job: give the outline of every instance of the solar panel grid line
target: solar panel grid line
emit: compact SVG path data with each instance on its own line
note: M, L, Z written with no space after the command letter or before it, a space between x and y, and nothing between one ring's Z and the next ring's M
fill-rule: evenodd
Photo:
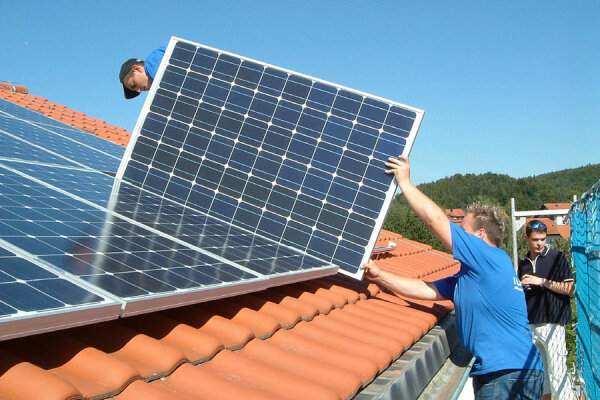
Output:
M39 179L27 175L19 171L3 165L3 167L14 172L50 189L54 190L64 195L86 204L99 211L106 212L110 215L126 221L131 224L147 230L158 235L165 235L165 233L152 227L139 222L139 221L111 211L113 198L112 196L107 209L78 196L51 185ZM171 236L167 238L179 244L193 249L228 264L232 264L232 262L209 252L201 248L193 246L186 242ZM235 267L245 271L256 276L261 276L256 272L248 269L242 266L234 265ZM83 219L76 217L74 218L77 222ZM118 189L118 186L114 186Z
M112 295L105 293L75 277L58 270L41 260L31 255L23 254L22 250L5 241L0 239L0 341L18 337L115 319L119 317L122 305Z
M212 139L215 135L217 133L217 129L219 125L220 118L222 118L227 110L226 105L229 101L231 95L234 91L232 90L223 100L221 105L221 109L222 113L217 116L217 117L213 119L214 128L210 128L214 130L211 133L211 139L205 144L206 154L210 148L211 144ZM239 131L236 128L235 134L237 135L234 140L238 140L238 138L243 131L242 129L249 126L254 128L256 123L262 123L262 121L258 121L254 119L249 118L249 115L245 114L243 118L245 122L238 127ZM264 220L272 221L273 214L268 214L265 210L266 207L263 206L261 209L261 214L258 222L254 231L258 233L260 227ZM237 202L241 206L235 209L235 196L234 201L228 200L230 204L229 204L228 208L234 208L236 213L229 217L229 221L234 220L244 204L241 200L244 197L237 197ZM254 68L254 72L257 72L256 75L260 77L254 80L258 83L254 86L255 94L257 90L256 87L262 84L263 80L264 82L265 72L269 67L262 66L262 71L263 69L262 75L258 73L258 68ZM286 79L284 82L283 79L279 89L283 88L284 91L286 87L292 79L290 78L295 76L289 73L281 74L280 72L279 77L283 77L285 75ZM214 60L221 58L220 57L213 58L213 62L210 63L211 69L205 72L212 78L213 75L215 75L215 69L218 63ZM207 197L210 205L208 209L202 210L210 213L211 211L212 205L217 199L218 194L219 196L218 187L215 191L216 195L211 197ZM269 186L274 186L278 183L275 181L271 181L270 185L267 181L262 180L262 190L269 190ZM268 236L275 239L281 239L283 232L279 232L279 234L274 236L269 234L271 232L263 230L260 233ZM217 186L223 182L223 179L228 176L224 174L220 174L221 171L217 170L217 175L218 179L216 183ZM260 139L262 141L254 144L260 149L257 151L263 151L264 144L264 140L267 136L266 135ZM226 78L230 82L236 81L237 82L241 82L232 72ZM250 182L249 180L239 188L236 194L238 196L241 192L245 190L245 186L246 188ZM352 100L351 95L347 95L346 92L342 92L344 98L343 98L341 102L345 101ZM299 117L294 121L296 125L290 126L294 130L293 134L296 134L296 129L299 125L298 124L300 120ZM367 103L363 97L362 102L359 106L355 106L356 110L359 110L363 107L365 107ZM238 74L242 67L241 67L245 61L241 61L236 67L231 69L231 70L235 69ZM221 160L221 164L225 164L227 168L230 163L230 158L226 158ZM169 113L169 110L175 110L176 105L177 105L175 101L173 101L169 109L167 109L167 113ZM190 119L186 122L191 130L194 125L194 120ZM244 103L246 108L251 108L253 103L254 99L249 102L247 101ZM378 103L372 100L370 106L374 106L376 108L383 103ZM266 199L266 201L270 200L275 192L271 191ZM249 165L250 168L254 168L255 164L259 159L257 158L253 160L253 164ZM277 125L273 125L270 120L268 121L270 129L274 129L271 127L277 127ZM192 192L190 191L187 198L185 199L185 203L188 204L190 196ZM187 79L187 76L179 79L178 80L180 83ZM336 100L339 104L340 101L335 99L331 102L332 106L336 104ZM195 111L187 111L193 113L194 117L197 112L198 112L199 108ZM165 127L161 132L162 136L166 131L167 125ZM247 196L244 200L252 200L252 196ZM276 120L276 111L273 111L273 119ZM170 181L173 177L173 173L171 170L170 173L171 177L167 179ZM280 207L275 207L275 211L279 211L283 209ZM202 51L202 47L196 47L197 51L200 52ZM361 196L368 198L370 194L366 193ZM179 150L180 155L184 149L183 145ZM311 89L305 91L307 96L309 94ZM178 95L185 90L182 88L178 93ZM202 104L202 99L198 100L198 104ZM206 85L203 90L207 90L209 85ZM210 164L203 159L203 164ZM290 197L291 192L287 192L288 198ZM166 119L167 118L171 119L171 115L167 115ZM292 141L288 141L288 146L291 145ZM232 156L232 152L226 156L230 157ZM201 93L201 91L196 91L197 95ZM253 123L248 124L246 123L250 120ZM345 142L337 144L340 145L344 145ZM301 81L301 79L296 79L296 82ZM167 182L162 186L167 187ZM278 100L281 100L282 96L280 95ZM356 121L352 125L357 126ZM188 176L188 180L190 180L192 176ZM191 67L186 70L190 72ZM284 166L283 164L278 168L282 168ZM209 97L208 100L210 101L213 99ZM282 108L277 106L276 109ZM325 122L321 125L325 126ZM342 161L341 157L338 161ZM301 88L301 85L296 86ZM205 157L204 152L202 157ZM264 224L269 226L269 223ZM337 89L336 93L340 91ZM292 103L285 103L286 105ZM164 115L160 117L165 118ZM213 162L213 169L215 166ZM273 85L269 88L272 89ZM349 137L344 138L347 140ZM165 69L166 72L169 69ZM305 82L309 82L306 79ZM264 153L268 155L268 152ZM206 170L211 168L205 168ZM195 179L197 179L197 173ZM276 193L280 195L282 193ZM165 68L168 68L171 66L169 66ZM280 102L279 105L283 103ZM308 138L303 138L306 140ZM294 154L293 152L289 154ZM150 176L148 174L146 177ZM219 215L222 217L224 215ZM200 172L200 169L197 171ZM296 197L293 194L291 195ZM283 196L279 196L280 198ZM343 150L346 151L346 149ZM164 194L167 195L167 193ZM277 74L273 75L274 76ZM286 92L281 92L284 93ZM288 107L290 106L285 106ZM335 140L335 135L334 138ZM214 147L217 148L219 147ZM284 156L285 158L285 153ZM298 160L301 161L303 160ZM227 188L230 189L232 188ZM230 194L232 193L227 193ZM356 208L359 209L361 208ZM248 210L243 210L246 211ZM237 221L240 222L242 221Z
M74 166L81 166L81 165L64 156L48 150L40 146L25 140L6 131L0 129L0 144L2 144L2 159L9 160L22 160L36 162L36 160L41 158L48 159L55 161L57 166L62 162ZM40 154L49 156L48 158L40 156Z
M57 277L64 279L77 286L90 292L96 296L105 298L100 303L109 302L116 302L121 304L122 300L117 297L113 294L100 288L96 287L81 279L77 276L62 269L58 268L54 265L45 261L44 260L1 238L0 239L0 248L8 251L12 253L16 256L31 263ZM98 298L96 302L100 301Z
M105 152L94 147L83 135L94 136L80 132L81 137L77 140L56 131L63 128L57 126L50 129L20 118L7 116L0 110L0 126L11 127L11 133L0 127L0 133L9 136L13 143L7 141L3 147L10 148L15 155L20 155L25 159L29 159L33 156L17 149L15 140L32 148L37 152L49 155L58 160L63 160L67 163L81 167L90 168L94 166L100 170L115 170L120 160L116 155L116 151ZM102 143L99 137L92 144ZM77 161L86 156L85 162ZM23 131L22 135L18 135L16 131ZM42 142L41 136L49 140ZM110 147L103 143L108 148Z
M63 138L77 144L85 147L92 151L114 159L120 159L120 151L122 147L112 142L97 136L89 134L89 133L57 121L42 114L36 113L37 120L26 119L28 118L13 115L0 109L0 116L13 119L29 125L38 129L47 131L52 134ZM33 111L17 106L21 113L34 113Z
M224 258L212 252L206 250L193 244L188 241L182 241L181 239L169 236L167 231L159 229L155 229L147 225L136 220L129 220L133 225L137 225L139 228L152 231L158 235L163 235L169 239L190 248L194 249L211 257L214 261L215 259L232 266L237 270L245 271L245 273L252 275L256 277L260 277L261 273L255 270L248 269L239 263L236 263L229 259ZM291 273L293 276L293 271L280 271L279 275L283 276ZM86 218L82 215L74 218L76 221L80 219L87 220L90 218ZM122 214L114 214L119 216L120 219L127 220L129 219ZM89 203L98 210L103 210L103 208L94 204ZM75 198L77 197L64 191L65 195ZM100 249L96 249L96 253L105 253ZM288 277L291 281L295 277ZM28 229L32 229L30 225ZM40 180L38 182L43 184ZM177 215L181 215L178 212ZM101 240L100 243L104 243ZM153 251L151 248L149 250Z
M45 129L52 133L68 138L74 142L85 145L89 150L100 153L112 158L120 159L122 154L123 147L112 142L56 120L45 115L7 101L1 98L0 100L0 115L21 121L39 129ZM7 111L8 106L11 112Z
M244 293L248 291L264 289L277 283L281 284L295 281L297 278L281 272L270 280L255 277L259 274L255 272L251 274L245 272L239 273L240 269L231 262L216 265L214 257L209 257L208 263L199 270L194 273L196 279L207 268L212 268L220 279L227 275L226 280L210 281L204 283L209 286L202 288L196 284L188 285L182 290L169 286L166 280L155 280L154 271L164 274L168 273L171 279L177 274L170 271L156 269L152 271L144 271L144 276L137 272L125 270L111 270L101 262L117 257L116 261L128 257L129 252L122 249L116 253L106 252L101 248L94 247L88 250L87 254L100 259L86 265L101 269L94 275L81 274L81 278L86 279L93 285L104 287L118 294L120 290L126 290L130 295L125 297L120 296L126 303L122 315L131 315L153 309L161 309L181 305L184 300L186 304L214 298L218 292L220 296L227 294L231 295ZM164 250L169 252L173 249L170 239L159 234L165 242ZM323 276L324 271L314 269L308 273L314 276ZM132 285L139 284L147 290L132 291ZM110 240L120 236L109 231L105 236ZM161 260L167 263L173 255L178 256L179 251L166 257ZM86 256L86 251L78 250L78 256ZM190 272L189 268L176 281L181 282L186 272ZM42 256L42 258L53 261L55 257ZM84 217L74 217L75 222L79 220ZM187 250L191 251L189 244L184 246ZM82 267L80 259L77 264ZM146 268L158 268L149 267L146 262ZM152 259L157 259L153 254ZM206 291L207 287L212 290Z
M100 206L105 207L111 192L113 183L113 178L109 175L93 169L85 168L73 167L36 162L32 163L20 160L3 160L2 166L8 169L19 171L29 178L34 178L39 181L43 181L48 184L47 187L51 186L76 195Z
M252 269L248 269L244 267L242 262L246 258L234 259L230 257L223 257L217 254L218 251L227 251L231 252L232 248L228 242L235 241L244 236L252 238L252 242L259 240L254 234L245 234L243 229L224 224L213 217L204 215L200 216L196 216L204 220L197 224L191 224L187 237L193 239L200 238L197 245L193 242L189 240L183 240L183 242L224 263L230 264L234 263L235 267L252 274L257 274L261 275L256 268ZM160 210L164 201L175 204L168 199L163 198L158 209L150 208L146 214L150 217L145 219L140 213L136 217L137 222L142 221L143 226L148 227L153 225L153 220L158 214L164 221L165 217ZM183 210L176 207L171 214L166 216L168 222L168 218L173 218L169 225L176 227L180 230L184 229L184 218L190 215ZM298 255L298 251L291 248L288 250L280 245L276 245L277 252L291 252ZM272 248L275 243L261 238L264 247L268 246ZM157 231L167 235L172 235L167 229L158 227ZM136 213L139 206L145 203L138 198L136 205ZM117 214L123 217L126 212L120 208ZM211 243L205 244L206 239L214 236ZM204 219L212 220L212 223L205 222ZM242 247L248 247L248 243L243 243ZM229 232L235 229L234 234ZM119 196L112 196L113 199ZM128 201L127 204L134 203ZM291 270L287 272L295 272Z
M26 257L55 270L117 299L121 317L259 290L274 286L333 274L341 266L347 274L360 278L359 264L368 259L395 188L383 171L383 162L389 155L408 154L423 115L422 111L332 83L173 37L150 91L115 180L98 171L109 170L120 152L91 135L0 100L0 140L7 145L0 157L2 202L0 209L0 239ZM92 310L79 310L61 326L93 320ZM30 284L49 293L62 285L61 281L34 281ZM28 288L17 281L8 288L15 294ZM47 330L52 322L42 317L37 326ZM0 299L0 312L11 308ZM11 277L0 270L0 282ZM68 315L66 308L57 313Z
M74 276L76 281L99 292L109 293L121 302L111 307L111 316L101 315L88 304L74 307L62 304L48 294L60 287L65 289L61 296L74 297L79 289L64 286L70 281L59 278L32 280L29 285L15 281L6 286L2 279L11 279L1 268L8 268L7 257L3 257L0 267L0 282L7 289L3 293L17 309L3 302L0 294L0 338L14 337L89 323L156 310L265 289L269 287L334 274L337 268L279 244L229 226L225 228L212 217L210 223L203 222L208 216L189 211L183 213L180 205L174 206L172 200L142 192L124 197L136 205L130 215L110 209L110 196L114 188L112 177L92 168L48 163L53 160L50 153L38 145L39 159L47 162L35 161L25 152L13 158L0 157L0 198L0 238L19 252L13 259L31 259L65 276ZM31 132L37 143L51 141L55 136L50 129L39 129L35 124L26 124L18 118L4 118L0 114L0 120L8 121L7 126L17 129L24 139ZM24 148L25 142L0 133L0 138L6 137L7 149ZM77 161L77 141L66 140L65 145ZM1 317L8 312L20 315L13 321ZM152 220L157 211L161 214L161 220ZM25 310L37 310L29 316Z
M363 252L362 262L369 258L363 248L374 245L375 237L363 238L360 233L362 229L379 232L385 214L372 215L374 207L368 205L374 199L383 209L389 205L394 189L388 177L382 179L383 162L389 155L408 154L422 117L423 112L360 92L225 52L172 37L165 58L170 61L161 66L131 139L147 149L144 155L136 154L134 146L129 146L124 159L132 158L128 165L121 164L117 177L140 176L144 185L149 182L149 189L166 197L175 191L185 205L248 228L257 233L310 252L329 261L333 261L332 245L357 254ZM323 203L309 224L291 219L290 214L298 202L313 208L315 198ZM297 232L311 236L309 241L297 239ZM200 156L186 152L191 149L199 152ZM333 179L324 176L334 170ZM188 142L195 141L195 146L185 147ZM204 138L198 142L197 134L204 134ZM191 165L191 171L179 167ZM359 189L348 190L353 185Z
M46 126L59 126L64 124L45 115L2 98L0 98L0 111L7 115L12 115L16 117L21 116L25 116L27 120L38 122Z
M209 252L202 248L194 246L188 242L182 240L169 235L169 238L174 240L177 243L191 248L203 254L210 256L223 263L232 264L232 261L224 258L216 254ZM132 223L137 224L155 233L159 234L168 235L163 230L157 229L153 227L149 224L145 224L141 223L135 218L130 218L126 216L121 212L114 214ZM114 208L114 202L118 198L118 191L120 185L118 183L113 187L117 193L116 195L111 196L111 204L109 204L109 210ZM246 272L257 276L261 276L255 271L250 270L242 266L235 265L235 267L240 269ZM125 183L119 183L122 184L127 184Z

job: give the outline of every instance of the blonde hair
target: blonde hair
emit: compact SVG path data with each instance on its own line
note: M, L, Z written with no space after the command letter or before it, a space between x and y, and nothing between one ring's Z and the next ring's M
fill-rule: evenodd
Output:
M472 228L475 230L484 229L490 242L499 247L504 231L505 213L503 209L497 206L487 205L477 202L476 202L466 207L466 214L473 214L473 219Z

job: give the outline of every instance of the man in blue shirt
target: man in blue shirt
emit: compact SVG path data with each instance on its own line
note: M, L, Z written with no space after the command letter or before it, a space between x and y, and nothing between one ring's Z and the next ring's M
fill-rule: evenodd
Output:
M130 99L136 97L143 91L149 90L154 79L167 47L163 46L151 52L145 61L133 58L128 60L122 64L119 75L119 79L123 86L125 98Z
M486 206L476 205L468 209L461 226L450 222L443 210L410 182L410 168L408 159L403 156L388 159L386 173L394 175L409 205L415 213L444 245L452 250L453 256L462 263L458 274L435 282L425 282L421 280L399 276L382 270L372 261L363 266L366 277L401 295L423 299L434 300L449 299L455 303L456 327L460 340L476 359L471 372L476 399L538 399L542 397L543 367L541 356L532 342L523 290L508 255L498 247L502 236L503 228L501 210Z

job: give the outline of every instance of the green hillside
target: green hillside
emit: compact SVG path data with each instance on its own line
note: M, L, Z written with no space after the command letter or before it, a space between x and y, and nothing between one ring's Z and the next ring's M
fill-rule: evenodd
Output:
M531 177L521 178L513 178L507 175L488 173L476 175L472 174L463 175L459 174L430 183L418 185L419 189L431 198L444 209L449 208L464 208L475 201L479 201L502 206L510 216L510 200L513 196L518 210L538 210L545 203L572 202L574 194L579 197L596 183L600 178L600 163L576 168L563 170ZM446 250L414 215L406 203L402 195L398 195L393 201L384 224L384 228L399 233L408 238L429 244L440 250ZM503 244L504 250L510 250L511 244L506 234L506 239Z
M461 208L480 198L489 199L509 209L511 196L515 198L518 209L539 209L543 203L571 202L574 195L580 196L600 179L600 164L596 164L530 177L517 179L504 175L489 173L478 175L471 174L463 175L456 175L431 183L420 185L419 188L444 208Z

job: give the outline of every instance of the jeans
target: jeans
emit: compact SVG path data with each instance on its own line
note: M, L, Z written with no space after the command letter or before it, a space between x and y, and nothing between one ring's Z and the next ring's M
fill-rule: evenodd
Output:
M473 376L473 387L476 400L489 400L493 399L498 400L538 400L542 398L544 376L542 371L534 370L502 370L483 375Z

